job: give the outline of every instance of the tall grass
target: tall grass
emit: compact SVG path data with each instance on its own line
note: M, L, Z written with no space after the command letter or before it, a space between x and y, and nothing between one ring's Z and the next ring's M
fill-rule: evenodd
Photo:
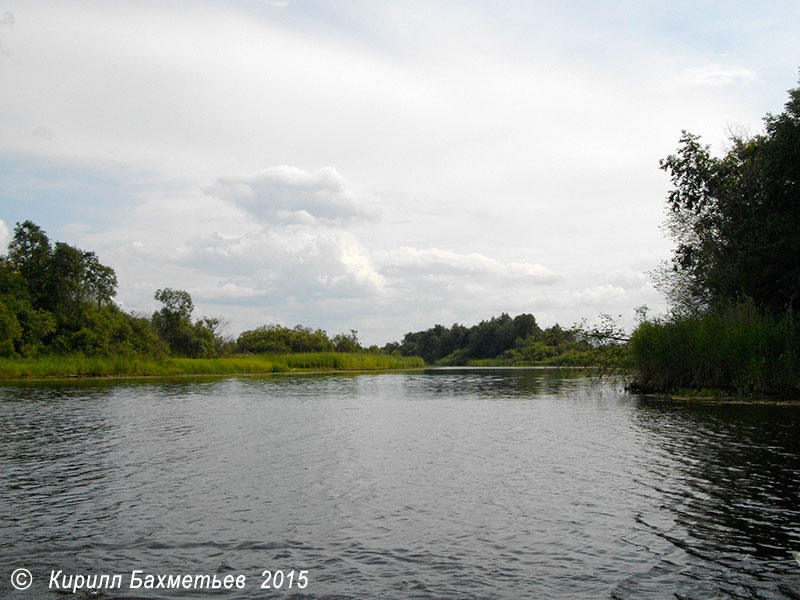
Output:
M642 323L632 335L630 347L638 382L645 390L660 391L672 391L682 388L697 389L708 388L725 390L739 395L762 394L798 394L800 390L800 330L791 313L775 316L763 312L748 301L720 308L705 315Z
M384 354L331 352L320 352L318 353L302 353L279 355L269 355L269 359L275 361L277 365L282 359L288 369L335 370L386 370L424 367L426 363L419 357L407 357Z
M501 366L541 366L564 367L584 367L597 368L605 370L624 370L630 367L628 349L626 345L618 344L608 344L594 348L584 349L569 348L561 351L556 347L546 347L552 349L552 354L533 359L522 352L515 350L504 353L501 357L486 359L471 359L466 362L468 366L484 367Z
M160 360L131 356L105 357L87 357L80 355L56 356L46 356L34 358L0 359L0 379L68 378L73 377L156 376L262 374L298 371L381 370L416 368L424 366L424 362L419 357L399 357L378 354L322 352L316 353L261 355L243 355L211 359L171 358Z

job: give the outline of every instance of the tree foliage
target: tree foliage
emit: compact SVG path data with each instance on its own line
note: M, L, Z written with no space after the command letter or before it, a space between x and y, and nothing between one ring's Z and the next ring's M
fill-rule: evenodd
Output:
M661 168L670 174L673 187L667 198L667 230L676 243L672 261L657 274L657 283L681 314L702 313L721 303L752 299L756 305L773 312L800 308L800 88L789 91L790 98L781 114L765 116L765 132L752 137L731 136L729 151L721 158L712 156L709 147L701 143L699 136L683 131L677 152L661 161Z
M122 312L113 302L117 281L114 270L100 262L94 252L84 251L63 242L52 243L45 232L30 220L16 225L7 256L0 258L0 355L8 357L19 356L33 356L47 352L64 353L78 352L90 355L121 353L159 354L165 348L148 323Z
M191 317L194 307L190 294L184 290L177 290L170 288L156 290L154 295L155 299L163 304L162 308L153 314L152 321L154 327L161 337L169 346L172 353L177 355L197 358L201 357L206 358L216 356L224 343L219 325L220 319L204 317L193 323Z
M363 352L364 349L359 342L357 330L351 329L349 333L346 334L342 333L335 335L332 341L335 352Z
M782 114L765 116L763 133L750 137L732 135L727 153L715 158L697 136L683 131L678 151L661 162L661 168L670 174L673 186L667 198L667 229L676 243L671 261L658 272L656 282L672 302L673 312L664 318L643 321L631 337L631 354L642 390L669 391L679 388L719 388L739 394L768 393L797 394L800 389L800 329L795 316L800 306L800 87L789 91L789 99Z
M546 362L571 352L588 352L591 348L590 344L579 336L578 330L561 328L558 324L542 330L533 315L525 313L512 318L505 312L498 317L493 317L469 328L456 323L450 329L439 324L427 330L407 333L400 343L387 344L383 350L387 352L396 352L405 356L420 356L429 364L465 365L472 360L497 359L514 364L525 364Z
M330 338L323 329L313 329L300 325L290 328L275 324L261 326L255 329L242 332L238 337L235 348L236 352L256 354L268 353L277 354L321 352L356 353L380 351L375 347L366 349L360 344L357 331L352 329L347 333L340 333Z
M255 329L242 332L237 339L237 351L255 354L266 353L316 352L329 352L334 350L334 344L328 337L325 331L320 329L314 330L298 325L292 329L274 324L259 327Z

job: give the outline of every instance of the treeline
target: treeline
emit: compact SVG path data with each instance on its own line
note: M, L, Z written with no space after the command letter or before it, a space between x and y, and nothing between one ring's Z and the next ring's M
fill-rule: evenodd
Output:
M717 388L740 394L800 394L800 325L796 317L800 304L800 87L789 91L789 99L782 114L765 116L765 132L751 137L735 136L730 139L730 148L724 156L715 158L697 136L684 132L677 152L661 162L661 168L670 174L673 186L667 197L667 228L676 243L672 259L657 273L657 283L671 301L671 312L663 318L642 322L631 338L631 348L640 384L645 390L670 391L680 388Z
M469 328L455 323L449 328L439 324L427 330L406 333L401 342L388 344L382 349L388 353L396 352L403 356L421 356L428 364L447 365L589 365L606 364L620 349L614 344L596 344L580 326L565 329L557 324L542 330L532 314L521 314L513 318L503 312L499 317L493 317Z
M0 258L0 358L32 358L49 355L79 355L91 357L139 356L157 359L168 357L212 358L239 354L338 353L381 353L376 346L363 348L355 330L329 338L324 330L313 330L299 325L293 328L276 325L267 325L242 333L236 341L226 334L227 321L220 317L204 317L193 321L194 306L189 292L168 288L156 290L155 297L162 307L150 316L127 313L114 303L117 281L114 269L100 263L94 252L85 251L62 242L52 242L41 228L30 221L17 224L6 255Z

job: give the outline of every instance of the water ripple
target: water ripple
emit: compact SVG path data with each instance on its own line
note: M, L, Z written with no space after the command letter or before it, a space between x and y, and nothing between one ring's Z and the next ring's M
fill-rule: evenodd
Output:
M616 387L567 372L456 369L417 374L264 378L136 383L35 384L0 388L0 521L0 564L4 573L24 564L40 582L53 569L79 573L190 573L247 574L248 588L225 594L226 598L257 598L263 569L308 570L309 588L282 591L285 598L697 598L800 598L800 568L790 550L800 550L800 439L798 406L685 403L626 396ZM178 590L113 590L109 597L193 597ZM41 583L25 597L53 597Z

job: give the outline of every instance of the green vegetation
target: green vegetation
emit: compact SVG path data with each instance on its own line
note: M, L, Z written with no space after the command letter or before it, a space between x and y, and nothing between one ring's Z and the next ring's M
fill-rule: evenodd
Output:
M515 366L536 365L559 366L619 366L624 357L624 347L609 339L599 341L580 327L565 329L557 325L541 330L532 314L522 314L513 318L504 313L469 328L456 323L449 328L439 325L424 331L406 333L401 343L388 344L382 349L386 352L406 356L419 355L428 363L444 366Z
M170 357L159 360L139 356L89 357L78 355L56 356L43 356L35 358L0 359L0 379L57 378L80 377L133 376L218 375L252 375L290 372L385 370L420 368L425 365L419 357L397 357L364 353L306 353L283 355L244 355L216 358L200 358Z
M748 138L732 136L728 153L721 158L712 157L696 136L684 132L678 152L661 162L662 169L670 173L674 187L667 198L667 227L676 243L672 260L657 273L657 283L671 300L672 312L664 318L643 322L633 334L630 345L639 383L644 390L673 391L679 388L714 388L737 394L800 394L800 326L794 316L800 306L800 88L791 90L783 113L765 117L765 133Z
M121 376L203 374L256 374L286 372L296 370L377 370L422 367L421 358L385 355L376 347L362 348L355 330L329 338L324 331L297 326L291 329L277 325L270 325L243 332L235 342L225 335L226 321L219 317L204 317L192 322L194 306L189 292L167 288L157 290L154 297L163 306L150 317L125 313L113 302L117 281L113 269L101 264L93 252L87 252L61 242L52 243L42 229L29 220L17 225L6 256L0 258L0 379L50 377Z
M157 357L166 356L167 347L148 319L124 313L112 301L117 282L114 270L101 264L94 253L81 250L60 242L53 245L41 229L29 221L16 225L14 236L8 247L8 255L0 260L0 356L8 358L19 357L30 358L46 354L100 356L131 355Z
M237 348L239 352L258 353L322 352L333 352L334 344L323 330L313 331L299 325L292 330L278 325L270 325L243 332L237 340Z
M643 322L633 334L630 344L635 363L639 384L646 389L661 391L673 391L679 388L699 389L704 388L716 388L740 395L763 394L791 394L800 389L800 337L791 312L776 316L768 314L751 302L742 302L716 308L706 314Z
M163 308L152 315L152 324L154 329L168 346L172 354L182 356L197 358L208 358L216 356L218 349L223 343L215 338L214 331L209 325L210 319L204 318L194 323L190 320L194 307L189 292L167 288L156 290L155 299L163 304Z

